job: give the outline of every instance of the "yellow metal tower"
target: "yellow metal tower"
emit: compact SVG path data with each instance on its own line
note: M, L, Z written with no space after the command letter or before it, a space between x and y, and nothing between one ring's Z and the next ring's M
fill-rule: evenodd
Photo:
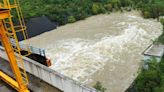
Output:
M19 92L29 92L28 87L27 89L28 81L28 80L26 72L23 61L21 53L21 49L19 43L17 35L17 33L22 33L22 35L24 38L25 39L27 38L26 31L25 23L22 14L21 9L17 0L3 0L3 2L0 2L0 40L2 41L3 47L4 47L8 57L10 65L12 70L15 75L15 80L10 77L1 71L0 72L0 78L11 86ZM28 46L25 47L28 49L26 49L29 53L26 54L28 55L30 54L30 50ZM14 18L14 23L13 21ZM18 25L13 25L16 24ZM12 14L13 13L15 14Z

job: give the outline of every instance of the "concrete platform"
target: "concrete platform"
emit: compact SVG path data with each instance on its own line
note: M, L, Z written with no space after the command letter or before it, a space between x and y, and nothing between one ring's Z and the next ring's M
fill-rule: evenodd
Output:
M164 45L160 44L156 44L158 45L154 44L150 46L149 46L144 53L144 55L149 56L162 57L164 53Z
M15 90L6 84L2 81L0 79L0 91L3 92L17 92Z
M156 62L160 62L164 54L164 45L160 44L154 44L150 45L143 53L144 57L145 62L146 61L152 58L153 57L158 61Z
M39 79L34 76L30 74L28 74L29 82L30 82L29 85L29 89L33 92L63 92L54 87L46 83L40 79ZM12 74L11 69L9 65L8 61L4 60L5 59L0 58L0 69L7 73L11 76L13 76L13 72ZM0 79L0 92L17 92L15 90L2 81Z

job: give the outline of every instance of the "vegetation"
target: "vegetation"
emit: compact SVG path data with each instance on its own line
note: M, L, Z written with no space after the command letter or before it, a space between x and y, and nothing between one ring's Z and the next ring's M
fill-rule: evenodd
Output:
M101 83L101 82L98 81L93 87L100 92L105 92L106 88L103 87Z
M141 7L138 9L141 9L142 12L144 17L147 18L158 18L159 21L159 16L160 16L164 15L164 0L145 0L147 4L142 5L142 4L137 7Z
M132 8L141 10L144 17L147 18L159 18L159 16L164 15L164 0L20 0L20 3L24 14L26 19L33 18L31 17L36 17L44 15L48 16L51 20L55 21L62 25L63 24L75 22L75 21L80 20L92 15L103 13L107 13L113 11L121 10L124 9L131 10ZM130 8L127 8L128 7Z
M158 42L164 44L164 18L161 18L160 21L163 26L163 31L162 35L158 38Z
M156 62L158 61L154 58L151 59L144 62L146 62L140 73L135 81L134 85L135 89L135 92L164 92L164 58L160 61L162 62ZM149 67L144 67L147 66Z

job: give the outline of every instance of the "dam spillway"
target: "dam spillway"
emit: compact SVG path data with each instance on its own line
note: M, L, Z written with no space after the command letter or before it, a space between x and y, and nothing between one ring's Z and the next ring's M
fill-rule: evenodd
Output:
M50 68L68 77L85 84L90 86L94 85L96 81L100 81L105 88L107 88L107 92L122 92L126 90L126 89L132 82L135 78L137 74L139 63L142 58L141 54L145 48L149 46L152 42L154 40L162 33L162 25L155 20L151 19L144 19L141 17L139 12L134 11L122 13L118 12L110 14L105 14L97 15L75 23L65 25L57 28L57 29L50 31L29 39L30 44L36 47L40 48L44 48L46 51L46 55L51 59L53 64ZM118 87L119 84L119 89Z

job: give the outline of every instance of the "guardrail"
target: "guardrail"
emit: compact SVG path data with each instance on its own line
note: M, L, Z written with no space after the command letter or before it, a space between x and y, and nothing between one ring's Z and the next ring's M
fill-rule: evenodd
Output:
M46 58L45 49L39 48L34 47L29 45L30 46L28 46L31 52L37 54L42 55L40 56L45 56ZM23 48L24 47L23 44L20 44L20 47Z
M22 50L29 51L29 50L33 53L46 57L45 50L45 49L34 47L30 45L29 45L19 42L19 45ZM14 40L12 39L10 39L10 43L15 46L16 46L16 44Z

